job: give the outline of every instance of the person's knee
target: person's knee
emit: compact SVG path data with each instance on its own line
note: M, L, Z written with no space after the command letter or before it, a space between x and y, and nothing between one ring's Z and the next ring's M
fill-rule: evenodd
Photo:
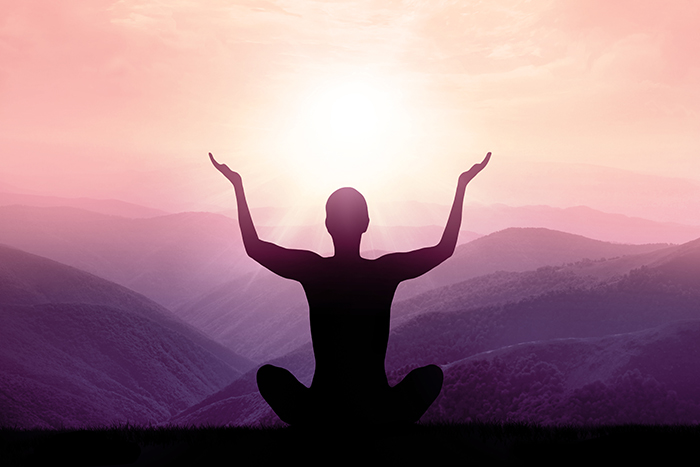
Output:
M444 375L440 367L436 365L429 365L412 370L394 389L397 404L395 420L411 424L418 421L421 417L438 397L442 388Z
M266 389L276 387L275 381L279 380L281 376L281 372L285 371L283 369L269 364L265 364L259 368L256 374L256 381L258 388L261 393L265 392Z
M256 374L256 380L259 390L264 397L271 392L297 392L306 389L288 370L268 364L266 364L259 368Z
M269 364L265 364L259 368L256 374L256 379L260 380L261 379L267 379L272 376L277 372L275 371L280 369L279 368Z
M256 374L257 383L260 394L282 421L289 424L297 424L302 423L307 416L308 408L308 389L295 378L288 370L267 364L259 368Z
M432 402L437 398L442 388L444 376L442 369L436 365L432 364L413 370L410 375L416 390L423 400Z
M415 369L408 374L413 374L413 376L423 381L429 381L435 383L439 382L441 386L444 376L442 369L439 366L432 364L426 366Z
M423 368L425 376L428 380L438 383L441 388L444 379L444 375L442 369L436 365L432 364L424 367Z
M267 364L262 366L257 370L256 375L256 380L259 386L262 381L266 381L270 379L274 372L275 367L271 365Z

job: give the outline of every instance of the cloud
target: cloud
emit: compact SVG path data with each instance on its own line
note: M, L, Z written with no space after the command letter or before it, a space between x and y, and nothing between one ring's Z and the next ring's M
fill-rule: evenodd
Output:
M700 30L695 23L700 14L699 2L617 1L524 1L308 0L212 0L205 2L190 0L65 0L58 2L26 0L0 6L0 143L15 140L68 147L105 148L105 161L123 167L142 164L135 154L154 153L163 165L207 145L209 150L245 154L251 166L273 154L275 131L297 115L309 90L347 77L370 76L403 96L418 122L411 137L422 138L421 148L441 147L430 163L437 168L470 145L526 155L575 159L594 152L601 160L629 164L633 157L621 154L644 151L652 168L654 155L673 145L678 151L678 167L696 168L700 98ZM503 147L489 146L495 140Z

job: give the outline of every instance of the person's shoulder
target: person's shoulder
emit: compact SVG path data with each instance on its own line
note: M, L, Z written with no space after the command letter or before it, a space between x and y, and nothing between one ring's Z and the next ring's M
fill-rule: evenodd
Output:
M404 259L405 253L403 252L391 252L393 253L388 253L374 259L367 260L371 262L370 267L381 270L385 273L391 272L400 267L403 257Z

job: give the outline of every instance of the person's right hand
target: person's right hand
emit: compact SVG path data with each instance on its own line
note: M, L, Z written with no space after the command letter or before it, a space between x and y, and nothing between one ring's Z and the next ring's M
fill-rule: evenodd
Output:
M473 165L470 170L462 173L459 178L459 184L468 184L479 172L485 168L489 161L491 156L491 152L488 152L483 161L480 163Z
M233 171L225 164L221 164L216 161L211 153L209 153L210 160L217 170L221 172L233 185L242 183L241 177L237 172Z

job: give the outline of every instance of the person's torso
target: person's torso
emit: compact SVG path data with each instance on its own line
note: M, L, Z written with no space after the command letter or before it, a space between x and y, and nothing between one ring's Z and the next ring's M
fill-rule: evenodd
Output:
M374 260L363 260L349 265L336 261L332 258L324 258L312 278L302 281L309 305L311 333L316 363L316 369L313 386L342 386L358 390L367 385L368 390L381 386L387 386L384 370L384 361L388 340L391 303L398 283L382 270Z

